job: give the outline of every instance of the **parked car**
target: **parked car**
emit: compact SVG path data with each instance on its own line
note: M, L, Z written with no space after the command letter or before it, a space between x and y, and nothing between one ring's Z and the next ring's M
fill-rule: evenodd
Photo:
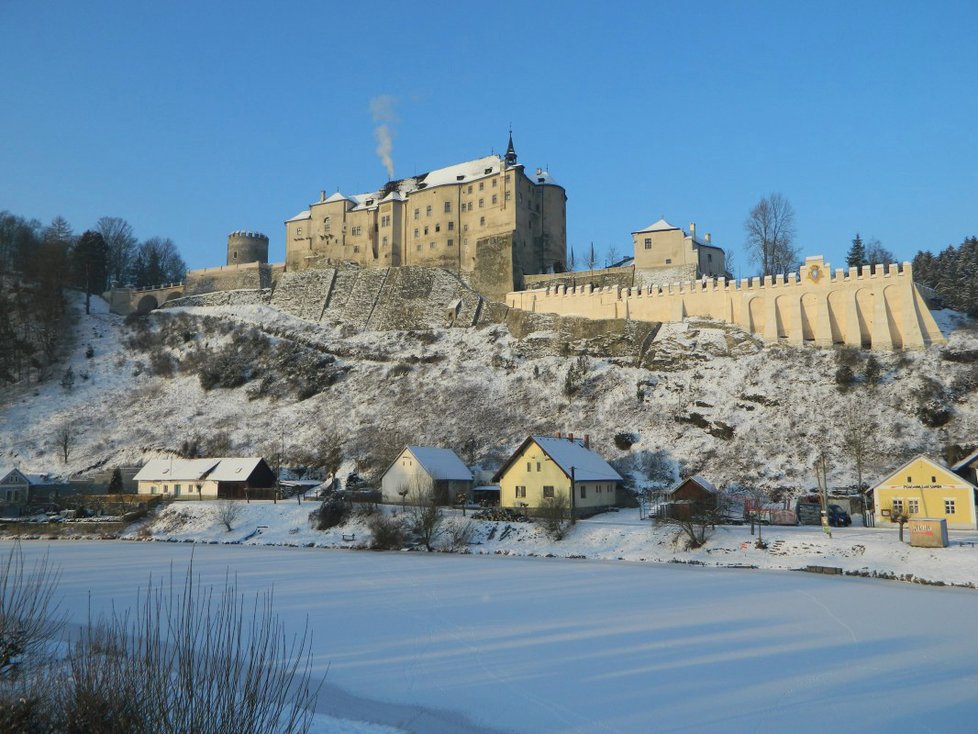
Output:
M840 506L836 504L830 504L828 507L828 521L831 526L841 527L850 526L852 522L849 513Z

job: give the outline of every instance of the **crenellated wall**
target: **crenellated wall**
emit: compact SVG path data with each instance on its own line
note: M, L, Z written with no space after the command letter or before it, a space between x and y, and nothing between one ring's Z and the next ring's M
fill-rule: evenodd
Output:
M735 324L771 343L784 342L791 344L813 343L818 346L841 344L883 350L920 348L945 341L924 300L914 283L910 264L841 269L832 273L821 257L808 257L798 273L728 282L724 278L680 283L662 287L632 288L557 287L508 293L506 300L508 306L528 311L598 319L628 319L653 322L680 321L687 317L706 317Z

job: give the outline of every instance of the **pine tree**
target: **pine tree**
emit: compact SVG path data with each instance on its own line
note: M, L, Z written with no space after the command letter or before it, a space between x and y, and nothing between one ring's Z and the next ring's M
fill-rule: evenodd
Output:
M847 254L847 261L848 267L855 267L859 268L867 264L865 248L862 240L859 234L857 233Z
M107 489L108 494L118 494L122 493L124 487L122 474L120 468L116 467L113 472Z

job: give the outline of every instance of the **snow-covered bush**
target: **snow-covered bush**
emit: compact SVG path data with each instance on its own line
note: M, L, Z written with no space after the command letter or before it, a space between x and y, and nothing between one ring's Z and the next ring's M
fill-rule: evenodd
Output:
M381 513L377 513L368 519L368 528L371 532L372 538L369 549L376 550L398 550L404 547L407 534L403 523L400 518Z

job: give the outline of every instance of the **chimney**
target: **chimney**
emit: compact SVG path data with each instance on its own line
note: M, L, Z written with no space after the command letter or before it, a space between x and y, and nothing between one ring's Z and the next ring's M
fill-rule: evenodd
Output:
M562 433L559 431L556 432L556 437L557 439L561 439L562 437Z
M584 437L584 447L590 449L590 439L589 434L585 434Z
M568 440L573 442L574 440L574 434L572 433L568 433L567 436L568 436Z
M705 234L705 241L707 244L711 243L712 239L711 240L711 235L709 232Z
M325 190L321 190L321 195L320 202L325 202L326 197L325 194Z
M695 222L691 222L689 225L689 232L691 237L695 239L696 233L696 226Z

